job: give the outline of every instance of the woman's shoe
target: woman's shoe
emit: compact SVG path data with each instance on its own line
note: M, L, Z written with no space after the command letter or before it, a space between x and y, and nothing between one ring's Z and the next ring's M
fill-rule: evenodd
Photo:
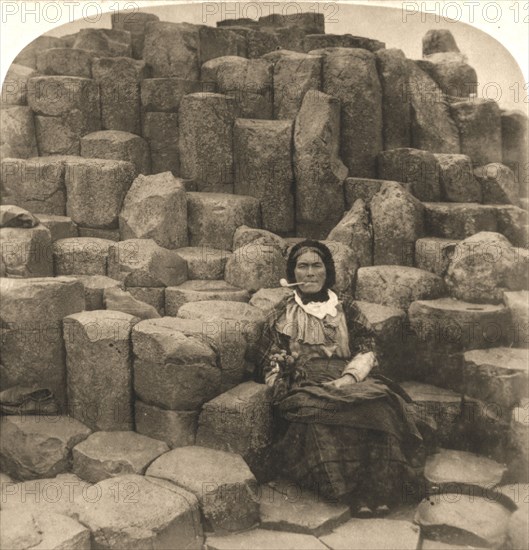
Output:
M356 509L353 515L355 517L363 519L368 519L373 517L374 515L372 510L369 506L365 505L362 505L357 508Z
M377 506L374 513L375 517L383 517L387 516L390 512L389 506L385 505L380 505L378 506Z

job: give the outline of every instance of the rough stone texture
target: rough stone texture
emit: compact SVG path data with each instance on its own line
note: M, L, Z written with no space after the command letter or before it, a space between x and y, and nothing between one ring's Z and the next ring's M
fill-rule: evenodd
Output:
M192 302L215 300L221 300L247 302L249 301L249 295L247 291L238 287L233 286L222 280L209 280L189 280L176 287L168 287L165 292L165 311L167 316L176 316L180 307L187 303Z
M262 229L257 229L242 225L237 228L234 234L233 241L233 249L235 250L258 240L267 244L279 247L285 256L289 247L289 246L286 240L279 236L269 231Z
M378 265L414 265L414 242L424 235L424 208L420 201L403 189L399 184L392 182L387 182L382 185L381 189L373 198L369 207L373 232L373 264Z
M509 310L511 319L511 326L513 327L514 331L513 343L515 347L529 347L529 291L518 291L514 292L503 292L503 302Z
M274 106L273 110L274 118L291 120L295 118L301 106L303 98L307 91L311 89L317 90L321 89L321 70L322 60L321 56L308 55L286 50L280 50L266 55L264 59L269 59L269 56L275 56L273 63L273 85L274 91L273 96Z
M137 134L141 134L140 115L140 81L150 75L144 62L122 57L108 57L95 60L92 66L93 79L99 84L101 99L101 125L103 130L117 130Z
M147 471L147 475L169 480L192 493L198 498L207 527L216 532L237 531L249 528L258 520L258 504L255 498L256 480L242 458L237 454L195 446L171 450L155 460Z
M265 385L249 381L239 385L203 405L199 418L199 422L196 440L196 445L232 452L241 455L252 471L256 474L266 468L267 457L266 453L272 441L273 416L271 398L271 389Z
M403 148L387 151L382 151L378 156L378 176L382 179L397 181L411 184L412 194L422 201L438 201L440 197L439 174L438 163L435 156L431 152L410 148Z
M244 550L248 548L276 550L292 550L296 549L311 550L324 550L328 548L315 537L311 535L257 528L255 529L235 534L219 536L212 535L208 535L206 539L206 546L207 550Z
M456 487L472 486L487 489L491 489L499 484L506 470L505 466L482 456L467 452L449 449L439 449L436 453L428 456L425 466L424 474L427 482L436 487L449 487L452 492L456 492Z
M91 483L97 483L107 478L130 474L143 474L151 462L170 449L166 444L131 431L97 431L73 448L73 471L82 479Z
M53 276L53 260L51 232L41 224L31 228L9 227L0 227L0 261L3 271L1 276L21 278Z
M150 173L150 159L149 148L147 142L137 135L127 132L115 130L106 130L92 133L83 137L81 141L81 156L92 159L104 159L128 161L133 164L137 175L142 174L146 175Z
M239 34L228 29L213 27L205 25L200 25L199 29L200 51L200 65L201 65L212 59L225 56L238 56L247 57L247 47L245 38Z
M309 52L313 50L318 50L324 48L361 48L372 52L376 52L385 47L385 44L377 40L356 36L349 34L307 34L303 39L303 47L304 51Z
M292 294L292 289L280 287L278 288L271 288L261 289L252 295L249 304L262 310L266 314L276 307L281 301Z
M105 308L108 310L118 311L129 314L140 319L160 318L160 316L155 307L133 297L131 293L118 288L111 288L113 287L104 290L104 300Z
M108 275L123 282L128 287L158 287L175 286L187 280L187 264L175 251L162 248L151 239L129 239L118 243L114 243L109 252L108 269Z
M70 315L63 320L64 339L66 351L69 414L73 417L81 420L93 429L110 431L131 430L133 426L132 371L129 342L131 329L138 319L128 314L116 311L103 311L97 310Z
M262 311L246 303L230 301L206 301L208 302L187 303L179 309L178 316L183 319L197 319L203 322L203 329L208 337L217 338L222 335L227 342L236 342L242 347L245 342L248 347L246 351L246 358L251 361L256 357L256 347L259 343L265 316ZM242 373L238 370L242 367L238 361L231 362L221 357L221 368L228 371L233 369L233 375L227 371L225 378L236 382L229 387L241 382Z
M319 33L324 33L325 19L323 14L311 12L300 12L296 11L296 13L282 14L275 13L264 16L260 16L258 22L261 27L276 27L299 28L308 34Z
M78 227L79 236L84 237L109 240L115 242L121 240L119 229L105 229L85 227Z
M334 529L331 534L320 537L320 540L332 550L377 550L395 548L406 550L414 550L419 546L420 532L419 527L410 522L401 520L383 519L360 519L354 518L346 523Z
M466 56L455 52L441 52L429 55L420 64L424 70L424 65L428 65L427 72L435 81L446 96L461 98L474 97L477 93L478 81L475 69L466 62Z
M45 75L73 76L87 78L92 78L92 60L94 57L94 53L88 50L67 48L51 48L37 53L36 64L38 73Z
M199 80L200 72L199 47L199 27L188 23L150 22L146 23L145 40L143 54L143 59L152 69L153 77L177 77L189 80Z
M51 241L54 242L60 239L78 237L78 226L72 221L70 217L51 214L38 214L37 217L40 223L50 231Z
M176 411L168 410L146 404L136 398L135 403L135 418L136 432L163 441L171 448L194 445L198 420L198 412L192 411Z
M97 239L85 237L71 238L61 239L53 243L53 252L54 272L56 276L61 275L107 275L107 266L109 255L109 251L114 242L106 239Z
M511 548L526 548L529 544L529 527L527 517L527 507L520 506L522 507L514 512L510 518L507 531L508 545L509 543Z
M0 109L0 124L2 128L2 134L0 140L0 160L11 158L28 158L38 155L35 130L35 126L32 112L29 107L21 106L11 106Z
M262 527L276 531L284 531L310 534L318 536L327 532L350 518L349 508L343 504L328 502L322 496L302 488L293 482L274 481L260 487L258 492L260 504L260 517Z
M343 181L349 172L339 158L340 138L340 102L335 98L321 92L311 90L305 94L301 108L295 120L294 137L294 156L293 161L296 184L296 233L315 238L322 238L339 222L345 209L343 190ZM342 135L344 122L342 120Z
M84 288L85 304L85 310L89 311L105 309L104 302L104 293L106 289L114 288L118 289L122 288L122 283L103 275L73 275L72 277L81 282Z
M479 349L468 351L464 354L463 369L463 374L465 393L482 401L496 404L502 407L510 408L519 404L522 398L526 397L529 390L528 351L524 349L505 348L500 347L489 349Z
M269 32L265 32L252 25L251 27L241 23L230 27L231 30L243 37L246 42L246 57L250 59L259 58L271 52L276 51L281 48L280 42L278 36Z
M226 263L225 272L225 278L226 282L236 287L244 288L250 292L254 292L262 288L266 288L277 287L280 279L284 277L286 273L286 260L283 255L281 249L275 245L268 244L265 237L254 241L235 250Z
M80 30L77 35L72 47L78 49L82 49L91 50L98 53L102 57L118 56L131 57L131 38L130 33L121 30L97 28L93 29L89 28L85 28Z
M235 167L234 190L236 194L252 196L260 200L263 228L274 232L287 233L294 231L294 197L292 190L294 184L291 156L293 124L291 120L285 121L264 121L237 119L234 128L234 163Z
M214 59L204 64L202 68L202 80L215 82L218 92L232 98L234 102L236 116L240 118L263 119L273 119L273 68L271 63L265 59L248 59L231 55Z
M382 91L376 68L375 57L371 52L360 48L329 48L310 52L323 54L323 91L339 100L341 107L341 130L340 151L343 162L348 167L350 176L359 177L374 177L376 172L376 155L383 149L382 136Z
M179 256L183 258L188 263L188 279L193 280L219 280L224 278L224 273L226 262L232 253L226 250L222 250L204 246L199 246L195 247L184 247L176 250Z
M437 53L448 52L458 52L460 51L451 32L445 29L429 29L422 40L422 50L423 56L425 56Z
M411 110L409 96L407 91L409 67L404 54L400 49L382 49L376 52L376 62L382 90L383 136L384 150L406 147L411 146Z
M27 105L27 81L38 73L29 67L13 63L9 68L2 84L0 100L0 104L3 106L10 105Z
M28 211L15 205L0 205L0 228L33 228L39 224L39 220Z
M90 550L90 530L73 519L59 514L49 513L33 514L27 511L11 510L3 510L0 514L0 521L2 528L0 535L0 542L2 548L19 549L31 547L36 550L45 549L54 549L58 550L66 548L70 550Z
M482 547L498 546L502 544L505 538L508 523L511 512L501 504L479 496L471 497L464 497L459 493L447 493L428 499L423 500L418 506L415 519L421 528L422 533L429 538L446 543L456 545Z
M62 39L55 37L45 36L43 35L38 37L21 50L14 60L14 63L35 69L36 67L36 52L55 47L63 47Z
M451 117L450 111L442 91L432 78L418 66L416 62L409 60L408 65L409 72L408 89L412 111L411 141L412 147L438 153L448 153L457 154L461 152L471 155L464 150L460 152L460 146L458 129Z
M167 409L183 411L198 409L202 404L220 393L220 370L216 364L216 356L211 346L194 336L188 336L172 326L171 319L163 318L159 320L143 321L134 328L132 335L132 344L135 357L134 362L134 392L144 403Z
M132 184L123 202L123 206L119 216L121 239L152 239L163 248L174 249L187 246L187 199L184 185L168 171L163 173L151 176L140 175Z
M340 242L348 246L355 252L359 267L373 265L373 229L369 217L368 211L363 200L358 199L353 206L344 216L337 226L331 230L327 237L328 240Z
M194 80L186 80L182 78L152 78L142 80L141 85L141 98L142 108L144 112L158 112L177 113L179 108L180 102L184 95L194 93L209 91L214 91L214 89L208 89L211 85L211 83Z
M500 163L502 159L501 116L499 105L493 100L473 98L467 101L453 102L450 107L452 115L459 129L461 148L461 153L468 155L476 167L495 162Z
M498 233L483 231L463 240L458 247L459 254L455 255L450 262L445 280L451 295L462 300L478 303L498 303L502 301L502 294L504 290L522 290L527 288L527 265L529 258L527 250L520 248L514 248L504 236Z
M336 282L334 290L339 293L351 294L358 267L358 260L354 250L343 243L329 240L324 240L323 242L330 250L335 264Z
M451 259L456 252L459 241L451 239L444 239L436 237L426 237L418 239L415 243L415 262L414 267L431 272L441 277L444 277Z
M384 184L389 183L399 183L400 186L409 193L412 193L412 183L396 182L390 182L380 179L358 178L346 178L344 182L345 200L346 208L350 209L352 207L356 200L361 199L365 202L366 206L369 206L373 197L378 193Z
M208 247L231 251L234 233L238 226L245 225L252 227L260 227L261 221L259 201L252 197L219 193L189 192L187 196L188 202L188 222L189 242L192 247Z
M411 267L382 265L382 266L365 267L358 269L355 293L356 299L406 310L414 300L427 299L437 299L445 293L445 287L442 279L431 273Z
M494 205L494 209L496 214L497 220L498 232L506 236L513 245L517 247L525 248L529 242L529 214L527 210L513 205Z
M83 287L79 282L62 278L48 278L26 279L0 279L0 287L2 298L0 317L2 329L2 365L0 369L1 379L0 388L5 389L15 385L26 385L36 384L40 387L47 387L52 391L62 410L66 402L65 364L64 346L61 329L61 322L65 316L83 310L85 306Z
M131 40L132 57L136 59L142 59L144 46L146 26L148 22L155 21L159 21L159 17L154 14L135 11L131 12L122 11L112 12L112 29L122 30L130 32Z
M165 288L143 287L128 287L127 290L134 298L152 306L162 317L164 314Z
M64 182L65 169L64 165L66 160L78 157L58 156L59 157L36 157L25 160L19 159L6 159L2 161L0 175L3 192L2 202L6 202L17 205L34 213L41 213L58 215L63 216L66 211L66 190Z
M512 170L519 185L519 193L521 197L527 197L529 191L528 187L529 177L528 128L528 118L526 114L521 111L507 111L501 110L502 139L502 162Z
M471 158L465 155L447 154L434 154L439 166L439 179L441 200L451 202L482 202L482 195L480 183L474 177Z
M178 547L193 550L201 550L203 540L198 503L194 495L168 482L158 479L132 474L104 480L97 484L95 490L101 497L82 506L79 515L79 521L90 528L93 544L102 549L145 548L169 548ZM119 499L115 496L119 488Z
M519 186L511 169L500 163L491 163L486 165L477 167L473 172L482 189L484 203L518 204L518 191Z
M464 239L482 231L497 231L497 218L494 207L472 203L424 203L425 209L425 225L427 234L441 238L452 239Z
M180 160L178 144L179 140L178 113L152 112L146 112L143 118L143 136L149 145L151 160L151 170L153 174L170 171L176 176L180 174Z
M45 416L4 416L0 421L2 436L0 443L0 466L2 470L17 479L32 479L46 477L52 477L70 469L72 448L87 437L91 431L88 427L76 420L65 416Z
M437 425L437 429L435 433L435 438L437 443L442 446L453 446L458 444L460 437L459 427L460 417L462 413L461 396L457 393L447 389L437 387L432 385L415 382L404 382L400 384L412 399L418 412L420 418L425 419L429 417L433 418Z
M484 347L498 346L507 341L510 330L508 326L508 312L503 306L484 304L477 305L448 298L421 300L413 302L408 310L410 326L416 334L419 343L427 347L442 350L445 354L464 350L477 349Z
M236 103L234 99L221 94L207 93L195 93L184 96L181 101L179 111L179 146L182 177L195 180L200 190L208 187L229 184L233 184L233 126L235 119Z
M69 160L66 162L65 183L67 192L66 211L73 221L84 227L88 227L104 229L116 228L118 224L118 218L124 198L134 178L135 170L132 163L116 160L105 160L98 158Z

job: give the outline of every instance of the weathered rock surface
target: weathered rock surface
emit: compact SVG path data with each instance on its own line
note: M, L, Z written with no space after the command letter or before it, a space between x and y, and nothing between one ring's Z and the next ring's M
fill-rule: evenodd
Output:
M333 34L327 33L323 34L315 33L311 33L304 36L303 41L303 50L310 53L314 50L319 50L325 48L359 48L374 52L384 48L385 44L377 40L367 38L358 36L354 36L350 34Z
M422 48L423 56L425 56L437 53L448 52L458 52L460 51L451 32L445 29L429 29L422 40Z
M441 277L445 276L450 260L456 252L459 241L451 239L444 239L437 237L426 237L418 239L415 243L415 267L424 270L429 271Z
M151 78L142 80L141 85L141 100L143 112L158 112L177 113L179 108L180 102L184 95L206 91L208 84L197 80L188 80L181 78ZM208 91L214 91L213 89Z
M383 179L411 184L411 193L421 201L438 201L440 198L439 175L438 163L435 156L428 151L410 148L401 148L392 150L380 152L378 156L378 176Z
M193 550L201 550L203 541L199 507L195 496L171 483L145 476L130 474L101 481L96 486L96 494L102 495L94 501L86 503L79 512L79 520L91 530L92 540L96 545L103 549L174 547L184 547Z
M114 29L94 28L86 28L80 30L77 35L72 47L76 49L82 49L91 50L100 54L101 57L118 56L131 57L131 37L129 32Z
M187 245L187 202L185 188L183 184L169 172L150 176L139 175L133 183L125 197L120 215L120 230L122 239L152 239L163 248L172 249L179 248Z
M81 140L81 156L86 158L99 159L119 160L131 162L135 168L136 175L142 174L146 175L151 173L149 148L147 142L139 136L128 132L116 130L103 130L105 131L94 132L85 136Z
M175 251L162 248L151 239L129 239L112 245L109 250L108 275L112 278L122 281L126 287L158 287L175 286L187 280L187 264Z
M458 254L452 258L447 271L446 280L447 286L451 295L461 300L479 303L499 303L502 299L503 290L522 290L527 288L527 265L529 257L525 249L512 247L509 241L501 234L492 232L482 231L462 241L457 250Z
M188 279L193 280L219 280L224 278L224 273L226 262L231 255L230 251L217 249L205 246L198 246L194 247L184 247L176 250L179 256L183 258L188 263Z
M5 79L2 84L0 102L3 105L27 105L27 81L38 73L31 68L16 63L12 63L7 72Z
M146 24L152 21L159 21L158 16L154 14L141 12L136 11L132 13L125 11L112 12L112 28L114 29L127 31L130 33L131 41L132 56L136 59L142 59L145 38Z
M169 450L168 446L164 443L131 431L97 431L73 448L73 471L82 479L91 483L97 483L107 478L130 474L143 474L149 465L159 456Z
M127 290L135 299L150 305L162 316L164 315L165 287L128 287Z
M349 171L339 158L340 138L340 120L340 104L337 99L321 92L311 90L305 94L302 104L295 121L294 134L294 154L293 161L296 184L296 233L315 238L322 238L338 223L345 209L343 191L343 182Z
M511 325L514 329L513 342L516 347L529 347L529 291L516 291L514 292L504 292L503 297L503 302L508 309L511 317Z
M388 182L383 184L380 190L372 199L369 207L373 232L373 264L378 265L414 265L414 242L424 235L424 208L419 200L407 192L397 183Z
M53 253L54 269L55 275L106 275L110 247L113 246L114 242L106 239L97 239L85 237L61 239L53 243Z
M500 109L496 101L478 98L473 98L466 101L451 103L450 111L459 129L461 148L461 153L469 156L475 166L481 166L490 163L500 163L502 159L501 124L501 116Z
M143 117L143 136L149 145L151 160L151 170L153 174L171 171L175 177L180 174L179 132L177 113L154 112L146 112Z
M236 115L236 103L234 98L225 95L206 92L189 94L183 97L180 103L179 114L179 146L182 177L194 179L201 190L205 190L209 187L220 186L233 183L233 126Z
M481 187L483 195L483 202L488 203L500 203L517 205L519 202L518 197L519 185L512 170L501 163L497 162L478 167L474 170L474 174Z
M65 161L65 182L67 194L66 211L68 216L75 222L84 227L102 228L117 228L119 214L125 197L135 177L134 163L117 160L101 160L110 157L103 155L99 158L79 159ZM95 153L89 156L99 157L101 155Z
M147 475L168 480L194 494L199 501L202 513L209 527L216 532L238 531L253 526L258 520L258 504L255 498L256 480L242 458L237 454L195 446L171 450L155 460L147 470Z
M267 314L286 297L292 294L292 290L291 289L279 287L279 288L260 289L252 295L249 304L260 309Z
M119 431L132 429L133 424L132 409L132 365L130 349L130 338L131 328L139 320L128 314L116 311L103 311L97 310L70 315L63 320L63 327L66 356L69 412L71 416L80 420L95 430Z
M466 62L466 56L455 52L440 52L426 56L426 59L420 62L420 66L430 75L439 86L444 94L451 97L463 98L474 97L477 92L478 81L475 69Z
M524 349L499 347L490 349L478 349L465 352L463 359L463 379L466 394L485 402L494 403L500 407L511 408L520 403L521 399L526 396L529 389L528 351Z
M40 223L50 231L51 241L54 242L60 239L78 237L78 226L72 221L70 217L51 214L38 214L37 217Z
M78 227L78 232L80 237L96 238L100 239L104 239L116 242L121 239L119 229L106 229L83 227Z
M413 301L420 299L437 299L445 293L445 287L442 279L434 274L413 267L395 266L383 266L362 267L358 270L355 294L355 299L407 310Z
M83 310L85 306L83 287L78 281L54 277L25 279L0 279L0 288L2 299L0 318L2 329L2 389L17 385L29 385L33 384L50 389L63 411L66 401L65 358L61 326L63 317Z
M264 548L272 550L298 549L311 550L324 550L328 548L315 537L311 535L257 528L255 529L235 534L221 536L209 535L206 539L206 548L209 550L242 550L248 548Z
M525 248L529 242L529 214L527 210L513 205L500 205L493 205L497 220L497 230L509 239L510 242L516 247Z
M293 183L292 156L291 150L293 126L292 121L251 120L237 119L234 128L234 159L235 167L234 190L236 194L253 196L260 200L263 228L274 232L288 233L294 230L294 196L292 192Z
M189 192L187 196L188 202L188 226L190 246L197 247L208 247L231 251L234 233L237 228L242 225L253 227L259 227L261 223L259 201L252 197L219 193Z
M113 288L116 289L122 289L123 287L122 283L103 275L73 275L72 277L79 281L84 286L85 305L84 309L88 311L105 309L104 300L104 296L105 290Z
M405 190L409 193L412 193L412 184L403 182L392 182L380 179L358 178L346 178L344 182L345 200L346 208L350 209L357 199L362 199L368 208L373 197L378 193L384 184L389 183L397 183Z
M473 235L481 231L497 231L497 218L495 210L492 206L473 203L434 203L428 202L424 203L425 209L425 223L427 234L438 237L450 239L464 239Z
M72 448L83 440L88 437L91 431L88 427L75 419L64 416L5 416L0 420L2 435L0 443L0 466L2 470L17 479L31 479L55 476L70 469Z
M51 48L37 53L36 64L38 73L45 75L74 76L88 78L92 78L92 61L94 57L94 52L82 49L64 48Z
M247 290L233 286L222 280L215 280L207 279L205 280L189 280L176 287L168 287L165 291L165 307L166 315L171 316L176 316L180 307L187 303L192 302L215 300L221 300L249 302L249 294Z
M482 202L482 187L474 177L471 158L466 155L448 154L434 154L439 166L439 181L442 200L450 202Z
M13 158L28 158L38 155L35 129L35 125L32 112L29 107L21 106L10 106L0 109L0 123L2 127L2 135L0 139L0 159Z
M143 320L153 318L159 318L160 316L155 307L133 297L131 293L115 287L111 287L104 290L104 304L106 309L126 313Z
M516 180L519 185L519 193L521 197L528 197L528 192L527 184L529 173L529 154L527 150L528 140L528 118L526 114L521 111L502 111L501 112L502 136L502 162L514 171Z
M238 56L247 57L247 46L246 41L243 36L229 29L212 27L205 25L200 25L199 29L200 49L200 64L202 65L208 61L215 58L227 56Z
M132 344L134 355L134 392L144 403L172 410L196 410L205 402L219 394L221 373L216 363L216 355L212 347L198 337L186 335L172 326L171 319L163 318L159 320L143 321L134 328L132 334Z
M180 411L168 410L146 404L136 398L135 403L135 428L137 432L165 442L171 448L194 445L199 413L194 411Z

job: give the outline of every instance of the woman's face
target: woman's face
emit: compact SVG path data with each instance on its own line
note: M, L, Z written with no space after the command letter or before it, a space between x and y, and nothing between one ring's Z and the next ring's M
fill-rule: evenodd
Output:
M294 271L296 282L302 282L307 283L300 286L301 292L308 294L314 294L320 292L324 285L326 278L326 269L322 260L318 254L312 251L307 251L300 255L297 259Z

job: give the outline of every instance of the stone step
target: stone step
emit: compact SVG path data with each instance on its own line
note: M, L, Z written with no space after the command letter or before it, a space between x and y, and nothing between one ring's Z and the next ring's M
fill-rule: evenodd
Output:
M165 289L165 311L167 316L177 316L180 308L184 305L191 302L198 302L215 300L218 301L249 302L250 296L247 290L232 285L223 280L212 280L208 279L202 280L196 279L187 281L177 286L169 287Z
M108 310L118 311L129 314L141 319L159 318L160 316L155 307L133 297L131 293L118 288L114 288L110 287L103 290L105 308Z
M460 241L455 239L447 239L436 237L426 237L418 239L415 243L415 267L431 272L441 277L443 277Z
M205 550L246 550L250 548L253 550L327 550L328 547L321 542L315 537L311 535L262 529L253 529L242 533L232 534L223 536L207 535L205 543Z
M232 253L227 250L222 250L204 246L198 246L194 247L188 247L178 248L176 251L180 257L187 261L188 267L188 279L193 280L197 279L202 280L208 279L219 280L224 278L224 273L225 265Z
M162 454L168 451L169 447L164 443L130 431L121 432L117 431L107 432L96 432L73 448L73 472L86 481L96 483L110 477L129 474L143 474L152 461Z
M54 273L56 276L65 275L107 275L107 267L109 256L109 252L115 242L108 239L104 239L85 237L59 239L53 243L53 253Z
M255 492L257 487L255 478L240 455L198 446L190 446L172 450L156 459L147 470L146 475L170 481L195 495L199 502L208 530L222 533L247 529L254 526L259 521L259 510Z
M70 217L50 214L38 214L37 217L42 225L48 228L50 232L52 242L61 239L78 237L78 226L74 223Z
M350 518L350 510L348 506L327 500L320 495L301 487L295 483L284 480L277 480L259 487L258 492L260 507L260 528L308 534L318 536L327 533Z
M85 309L88 311L105 309L104 296L105 290L111 288L122 289L124 285L120 282L105 275L71 275L67 277L80 281L84 288L85 304Z
M476 203L457 203L425 202L425 228L428 235L442 238L453 239L463 239L481 231L490 231L495 232L498 228L496 209L491 205L484 205Z

